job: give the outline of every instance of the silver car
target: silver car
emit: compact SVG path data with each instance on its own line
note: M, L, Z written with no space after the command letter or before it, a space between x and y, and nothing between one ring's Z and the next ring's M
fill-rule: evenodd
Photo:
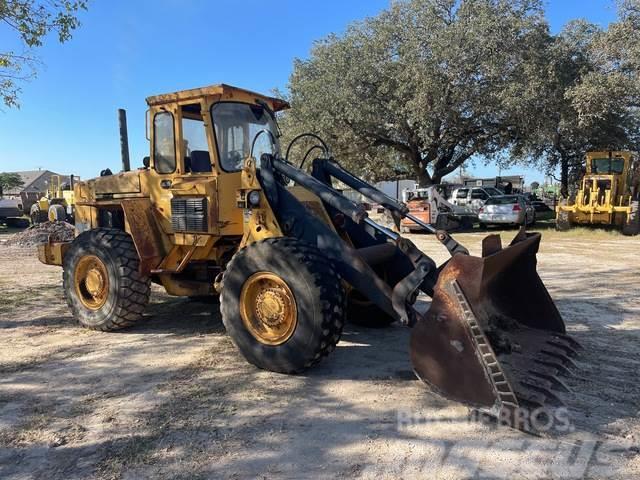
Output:
M527 201L525 197L521 195L502 195L490 197L478 211L478 219L481 226L492 224L531 225L535 222L535 210L531 203Z

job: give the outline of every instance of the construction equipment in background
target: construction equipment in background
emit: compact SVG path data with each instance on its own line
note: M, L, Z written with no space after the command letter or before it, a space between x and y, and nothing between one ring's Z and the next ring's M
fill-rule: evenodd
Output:
M606 151L602 152L588 152L585 157L586 167L586 172L581 180L579 189L574 200L556 207L556 228L561 231L565 231L576 225L590 225L613 226L620 228L625 235L637 235L640 231L640 164L637 153L628 151Z
M577 345L565 335L564 322L535 270L540 234L521 231L505 249L496 234L483 239L483 257L474 257L448 234L412 215L404 205L342 168L331 156L325 143L312 133L298 136L318 139L322 154L313 161L310 175L281 155L274 113L289 107L284 101L224 84L149 97L150 156L144 159L145 168L129 171L128 154L123 156L123 172L75 183L76 238L71 242L49 242L39 247L39 257L43 263L62 266L65 295L74 317L87 328L106 331L130 326L141 320L150 295L150 282L162 285L169 294L183 296L220 295L222 320L233 342L248 361L261 368L282 373L302 372L330 354L340 339L354 290L389 318L412 328L411 357L416 374L439 394L477 408L523 429L524 413L556 402L562 384L556 377L567 372ZM451 258L440 267L409 240L371 220L363 206L344 197L332 186L336 179L392 213L396 228L405 217L429 231L449 251ZM413 307L420 292L433 297L426 315Z
M471 229L478 216L466 208L455 205L446 200L446 185L434 185L426 188L416 188L403 192L403 198L406 198L406 204L410 214L425 223L434 225L438 229L448 231ZM401 233L408 233L416 231L426 231L423 227L405 216L400 223Z
M29 221L23 217L23 207L20 199L12 198L0 198L0 224L4 224L9 227L24 228L29 226Z
M65 221L72 224L74 220L74 205L75 201L74 192L74 186L75 178L73 174L69 178L69 183L66 183L61 175L52 175L50 179L48 188L46 193L31 206L29 214L32 224L35 225L48 221L52 222Z

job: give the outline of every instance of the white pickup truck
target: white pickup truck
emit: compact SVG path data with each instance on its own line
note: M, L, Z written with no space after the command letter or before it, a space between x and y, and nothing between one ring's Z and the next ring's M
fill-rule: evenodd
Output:
M449 202L456 206L463 207L470 213L477 214L478 210L483 206L487 199L493 196L503 195L503 192L493 187L461 187L454 190L450 199Z

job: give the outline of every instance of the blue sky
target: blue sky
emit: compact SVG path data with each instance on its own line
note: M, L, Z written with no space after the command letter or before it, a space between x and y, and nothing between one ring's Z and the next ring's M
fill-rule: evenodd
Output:
M88 179L107 167L115 171L120 170L120 160L116 108L127 108L132 165L139 166L149 147L144 135L145 98L149 95L223 82L262 92L286 87L293 59L306 57L313 42L333 32L341 33L349 22L375 14L389 5L389 0L321 0L304 2L293 0L137 0L91 0L88 11L81 14L82 25L70 42L61 45L52 37L37 53L44 64L37 78L23 86L20 109L5 109L0 114L0 171L48 169L62 173L74 173ZM548 0L547 15L553 31L559 30L566 21L579 16L604 26L615 17L613 2L608 0ZM524 173L527 181L542 180L542 173L517 167L501 173ZM14 44L11 32L0 25L0 51ZM497 174L497 167L478 165L468 170L480 176Z

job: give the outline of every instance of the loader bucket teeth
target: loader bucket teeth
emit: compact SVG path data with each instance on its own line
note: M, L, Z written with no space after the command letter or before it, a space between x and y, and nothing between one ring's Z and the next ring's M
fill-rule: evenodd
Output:
M454 255L440 273L429 310L419 318L411 334L411 360L417 376L439 394L494 416L502 415L503 410L549 408L564 406L563 395L569 391L561 377L570 375L576 368L575 361L581 346L566 335L564 322L536 271L536 255L540 240L540 234L528 234L521 230L509 246L502 249L499 237L494 235L484 238L482 258L465 255ZM514 424L517 429L529 430L526 426Z

